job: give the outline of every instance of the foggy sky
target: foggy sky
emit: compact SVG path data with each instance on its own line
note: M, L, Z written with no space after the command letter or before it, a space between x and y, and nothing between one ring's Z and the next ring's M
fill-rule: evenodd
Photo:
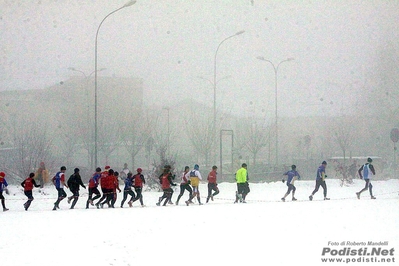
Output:
M328 1L194 0L138 0L135 5L122 9L108 18L100 29L98 43L98 68L107 68L98 75L121 77L135 77L144 79L144 101L170 107L178 100L194 98L213 106L213 71L216 48L223 39L240 31L246 32L228 40L221 45L217 58L217 106L225 110L259 114L263 112L272 115L274 111L274 73L270 64L255 58L262 55L276 64L283 60L292 57L296 60L281 64L278 73L279 110L283 116L294 112L310 115L322 112L330 114L349 111L355 100L356 94L364 90L364 79L380 65L379 53L389 42L398 49L399 34L396 29L399 19L399 1ZM0 90L27 89L38 89L58 83L80 73L68 70L71 66L89 75L94 69L94 52L95 34L100 22L106 15L125 4L128 0L51 0L32 1L18 0L0 0ZM161 96L166 101L160 103Z

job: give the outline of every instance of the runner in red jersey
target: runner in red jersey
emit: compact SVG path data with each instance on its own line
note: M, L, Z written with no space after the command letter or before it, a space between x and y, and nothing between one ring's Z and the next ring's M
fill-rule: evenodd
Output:
M163 172L159 177L160 182L163 192L163 193L162 197L159 198L159 202L155 204L158 206L160 206L163 200L166 199L163 205L164 207L171 200L173 193L173 188L172 190L171 186L176 186L176 184L174 184L172 180L172 176L171 171L170 173L171 167L168 165L167 164L164 168Z
M129 201L129 206L131 207L133 203L134 202L138 200L140 200L140 203L143 208L145 206L143 202L142 190L145 183L145 179L143 174L142 173L142 169L140 168L137 169L137 174L133 176L133 186L135 190L136 194L136 196L133 200L133 201Z
M35 179L34 180L35 174L30 172L29 177L27 177L21 184L21 185L24 189L24 194L28 197L28 201L23 205L25 210L27 211L30 206L32 201L34 200L33 193L32 194L33 187L40 187L40 184L36 184Z
M206 201L206 203L208 203L210 198L213 202L213 197L218 194L220 193L219 189L217 185L217 166L213 166L212 169L213 170L209 173L207 178L208 182L208 195ZM213 193L212 195L212 191L216 191Z

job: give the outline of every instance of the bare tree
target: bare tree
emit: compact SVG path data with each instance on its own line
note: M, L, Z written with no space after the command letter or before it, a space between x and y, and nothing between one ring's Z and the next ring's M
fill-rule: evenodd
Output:
M98 131L98 151L104 154L105 164L109 164L109 158L113 152L121 144L121 140L120 140L122 124L117 120L108 119L106 120L101 120Z
M74 121L71 121L73 126L73 135L75 140L76 138L76 143L79 143L83 149L87 151L88 159L88 165L92 169L94 169L94 123L93 119L90 119L89 115L84 113L88 111L83 108L80 108L81 113L74 115Z
M347 156L347 151L351 149L353 142L355 138L353 123L353 119L349 117L345 116L343 116L335 119L332 125L331 131L333 140L338 144L343 154L344 159L344 163L345 163L345 159Z
M169 153L168 155L168 139L170 142L170 132L167 132L167 130L165 124L161 122L161 119L159 115L154 118L154 121L152 125L152 126L150 138L146 145L148 145L147 150L154 148L156 153L161 158L161 162L162 160L166 161L170 161L175 160L173 156Z
M256 165L257 157L258 153L264 148L269 140L269 130L271 130L270 126L266 126L265 122L258 123L249 119L243 119L245 120L240 120L236 122L237 140L238 146L240 149L244 149L248 151L252 155L253 165L254 166Z
M25 121L23 126L14 127L12 131L13 136L12 147L10 151L6 170L14 175L18 179L15 181L19 181L26 177L30 172L34 172L35 167L39 165L41 161L52 161L52 155L51 150L52 142L48 137L47 131L46 127L38 123Z
M185 126L188 137L191 143L195 149L196 153L202 156L205 160L205 164L208 165L210 156L211 156L213 149L215 149L214 145L215 139L214 135L213 121L212 114L208 111L201 111L196 109L192 109L189 118L185 118Z
M144 146L148 145L148 141L151 136L151 131L153 127L153 123L151 117L148 112L143 114L138 111L133 113L129 116L128 120L123 123L121 127L121 141L124 147L125 147L131 158L131 165L134 166L135 164L135 158Z

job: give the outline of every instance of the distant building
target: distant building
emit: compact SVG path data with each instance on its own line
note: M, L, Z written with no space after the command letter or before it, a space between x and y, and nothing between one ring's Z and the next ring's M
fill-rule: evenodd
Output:
M4 149L13 147L13 135L25 129L34 123L46 129L55 147L65 142L72 142L81 145L93 145L94 141L95 100L94 95L94 78L77 77L75 76L45 89L4 91L0 91L0 148ZM124 122L129 114L141 111L143 103L143 80L134 78L119 78L98 76L97 107L99 137L103 134L102 129L110 125ZM72 158L81 162L83 158L87 158L87 149L84 156L84 151L80 152L82 158ZM65 150L60 150L59 153L65 153Z
M30 115L40 114L40 116L47 115L56 119L61 112L70 110L72 106L75 108L83 109L81 115L90 114L90 119L94 119L94 78L72 77L71 78L47 88L38 90L30 90L0 91L0 100L1 108L5 113L10 110L17 106L14 111L18 113L27 113ZM141 79L129 78L98 77L97 105L99 118L104 112L108 113L113 109L112 113L126 112L126 110L141 108L143 101L143 82Z

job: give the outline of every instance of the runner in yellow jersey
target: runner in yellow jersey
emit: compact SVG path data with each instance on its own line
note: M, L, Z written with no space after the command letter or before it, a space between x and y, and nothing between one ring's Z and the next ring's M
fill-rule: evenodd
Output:
M199 205L202 205L200 198L199 185L199 184L202 179L201 175L199 171L199 165L197 164L195 164L194 169L186 174L187 179L189 179L192 187L193 191L191 195L189 200L185 202L187 206L189 205L194 197L198 197L197 198Z

